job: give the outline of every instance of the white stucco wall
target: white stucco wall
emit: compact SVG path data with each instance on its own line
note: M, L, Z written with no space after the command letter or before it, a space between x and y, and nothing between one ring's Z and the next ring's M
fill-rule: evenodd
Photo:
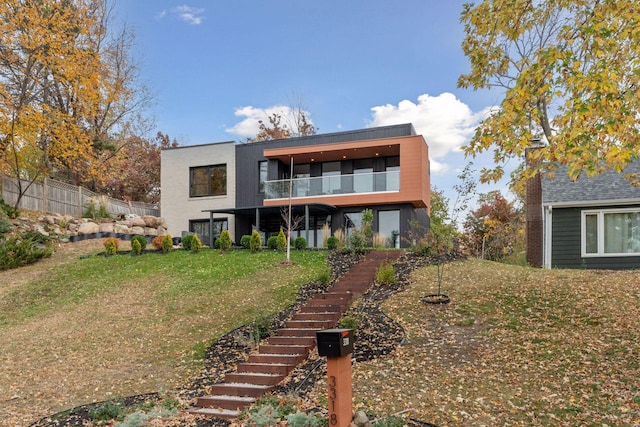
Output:
M209 219L209 213L201 211L208 209L222 209L235 207L236 193L236 177L235 143L231 142L179 147L163 150L161 156L161 211L168 224L168 232L173 236L180 237L183 231L189 231L189 220L196 220ZM205 166L225 163L227 167L227 194L223 196L189 197L189 173L190 167ZM235 234L235 224L233 215L227 214L214 214L215 219L227 217L232 239Z

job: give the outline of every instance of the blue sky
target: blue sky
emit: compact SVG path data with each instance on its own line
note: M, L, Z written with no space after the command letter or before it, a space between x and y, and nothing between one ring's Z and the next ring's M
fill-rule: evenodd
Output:
M116 7L116 18L131 27L136 33L135 55L143 79L157 96L153 110L159 130L186 145L245 139L257 132L257 120L272 112L279 111L286 115L288 106L301 102L320 134L380 125L411 122L428 142L432 164L432 184L447 191L450 200L455 196L450 189L467 161L458 149L472 134L474 126L490 107L499 103L499 94L458 89L456 83L459 75L470 69L460 47L464 34L459 18L464 1L452 0L327 0L317 1L295 0L188 0L184 1L154 0L120 0ZM473 163L479 167L485 161L478 160ZM493 186L479 188L486 193Z

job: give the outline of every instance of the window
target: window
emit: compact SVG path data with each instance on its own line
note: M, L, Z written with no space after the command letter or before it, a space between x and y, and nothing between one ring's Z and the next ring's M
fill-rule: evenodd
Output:
M190 197L217 196L222 195L226 195L227 185L227 171L226 164L215 165L200 167L194 167L190 168Z
M359 159L354 161L354 167L353 171L354 177L354 185L353 185L355 193L364 193L373 191L373 159Z
M322 191L324 194L339 193L341 190L341 183L340 179L341 171L341 162L326 162L322 164Z
M259 181L259 191L260 193L264 193L264 189L265 183L267 180L268 162L266 161L259 161L258 163Z
M640 255L640 209L619 209L615 210L582 211L582 255L586 257L591 256L619 256Z
M385 247L398 248L400 247L399 229L400 227L400 210L391 210L389 211L378 211L378 233L385 237Z
M209 245L210 241L210 235L209 231L210 219L204 219L200 220L189 220L189 231L198 235L204 245ZM213 233L214 241L219 237L222 230L228 230L228 222L227 218L222 218L218 219L214 219L213 228Z

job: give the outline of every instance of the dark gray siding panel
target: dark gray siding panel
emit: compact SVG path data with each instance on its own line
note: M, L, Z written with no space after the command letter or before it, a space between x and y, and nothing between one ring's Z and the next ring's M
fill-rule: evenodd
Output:
M576 208L569 208L565 209L553 209L552 239L552 251L551 258L553 268L579 268L581 265L580 218L581 210Z
M552 241L552 268L578 268L601 269L636 269L640 268L640 256L618 257L593 257L581 258L581 216L582 208L553 208ZM617 208L616 206L604 206L600 207L589 207L588 210L606 209ZM630 206L620 206L618 207L625 208Z

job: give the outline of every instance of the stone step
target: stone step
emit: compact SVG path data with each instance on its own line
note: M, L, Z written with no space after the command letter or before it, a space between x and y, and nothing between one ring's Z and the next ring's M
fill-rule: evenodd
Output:
M225 382L230 383L248 383L260 385L275 385L279 383L287 375L264 373L243 373L236 372L232 373L227 373L225 376Z
M306 358L306 354L297 355L287 354L253 354L248 357L247 363L264 363L293 365L294 366L301 362Z
M309 299L306 305L311 307L312 306L320 306L324 307L328 306L336 306L340 307L341 311L345 310L348 306L351 300L339 299L337 298L333 299L328 299L325 298L321 299Z
M237 364L237 373L267 373L283 375L287 376L286 375L296 366L291 364L277 363L252 363L245 362Z
M228 410L235 410L242 409L253 404L257 399L254 397L223 395L208 395L197 398L196 406L203 408L216 408Z
M239 417L241 411L235 410L222 409L208 408L193 408L187 411L187 412L194 415L199 415L218 418L226 420L233 420Z
M219 395L226 396L244 396L256 398L261 396L273 388L273 386L267 385L260 385L248 383L221 383L210 386L208 389L211 396Z

